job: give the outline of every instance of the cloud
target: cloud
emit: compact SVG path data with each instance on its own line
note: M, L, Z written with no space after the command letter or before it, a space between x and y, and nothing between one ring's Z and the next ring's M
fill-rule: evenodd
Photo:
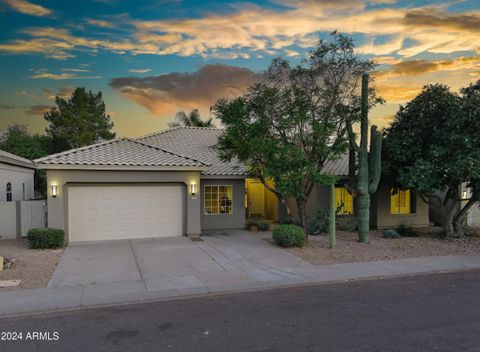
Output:
M103 78L100 76L77 75L77 72L85 72L83 71L74 70L73 73L68 72L58 73L52 73L45 69L37 69L39 70L34 70L34 74L28 77L31 79L47 79L56 80L79 79L96 79ZM64 71L66 70L61 70Z
M129 72L134 73L147 73L152 71L151 69L145 68L143 69L130 69Z
M61 98L66 98L71 96L74 90L72 87L63 87L59 88L55 91L50 90L46 88L42 89L42 91L43 95L49 99L54 100L57 96Z
M111 79L110 83L111 87L121 92L124 96L150 111L152 115L161 116L171 115L180 110L186 110L197 108L207 111L219 98L236 96L242 93L251 84L260 79L260 74L245 68L216 64L202 66L196 72L188 73L172 73L163 75L138 78L127 77Z
M36 116L40 115L42 116L52 108L51 106L45 105L31 105L26 111L25 109L25 113L29 115Z
M34 4L30 2L22 0L4 0L6 4L10 6L13 9L21 13L36 16L42 17L43 16L50 15L52 12L52 10L46 8L40 5Z
M0 109L3 110L8 110L15 109L18 107L6 104L0 104Z

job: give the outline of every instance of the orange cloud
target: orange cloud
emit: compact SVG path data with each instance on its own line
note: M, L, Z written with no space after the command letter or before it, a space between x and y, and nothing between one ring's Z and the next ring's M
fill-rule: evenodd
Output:
M52 13L52 11L40 5L34 4L24 0L4 0L12 9L17 11L21 13L40 17L48 15Z

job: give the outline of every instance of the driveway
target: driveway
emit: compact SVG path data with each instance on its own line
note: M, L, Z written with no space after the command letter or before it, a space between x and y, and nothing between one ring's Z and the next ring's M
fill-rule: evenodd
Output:
M135 290L162 291L191 289L193 293L199 293L228 290L267 287L277 282L288 280L292 284L303 281L295 272L299 269L304 270L313 267L301 259L274 246L266 241L271 236L270 232L253 234L242 230L212 232L202 237L204 241L193 241L184 237L72 243L68 245L49 284L50 288L83 285L101 287L105 284L113 290L128 287L129 291Z

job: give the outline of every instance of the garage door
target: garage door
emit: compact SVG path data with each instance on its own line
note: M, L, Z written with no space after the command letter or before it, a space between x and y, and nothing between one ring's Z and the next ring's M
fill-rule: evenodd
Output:
M69 241L85 241L160 237L181 236L183 231L182 187L174 185L166 185L162 186L84 186L69 187L68 201L69 205L68 209Z

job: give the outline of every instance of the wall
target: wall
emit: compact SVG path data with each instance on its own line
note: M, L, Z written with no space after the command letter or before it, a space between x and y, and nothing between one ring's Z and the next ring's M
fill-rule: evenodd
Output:
M188 190L191 183L200 184L200 172L196 171L186 172L188 171L107 171L77 170L47 170L47 190L48 194L47 198L48 208L48 226L58 228L64 229L68 238L68 203L68 183L101 183L106 184L117 183L127 183L131 184L140 183L164 183L162 182L183 183ZM187 194L184 208L186 212L186 235L196 235L201 233L200 218L200 197L192 198L187 191ZM58 185L58 193L57 197L52 197L52 184Z
M18 215L17 206L17 202L0 202L0 239L13 239L17 238Z
M201 215L201 230L222 229L245 228L246 222L245 195L245 179L202 179L200 185L201 183L200 197L201 207L200 211ZM233 185L233 214L211 215L205 215L204 208L204 185Z
M417 194L415 197L415 213L407 214L390 214L390 196L391 188L389 184L381 183L379 186L377 191L374 195L375 199L372 203L372 212L376 212L375 221L372 225L373 227L382 228L396 227L401 223L405 223L411 226L416 227L429 226L429 207Z
M6 201L6 185L9 181L12 185L12 201L34 199L34 170L26 168L16 166L0 162L0 202ZM23 183L25 183L25 199L23 199Z
M468 216L468 225L473 226L480 226L480 202L477 202L470 210Z

